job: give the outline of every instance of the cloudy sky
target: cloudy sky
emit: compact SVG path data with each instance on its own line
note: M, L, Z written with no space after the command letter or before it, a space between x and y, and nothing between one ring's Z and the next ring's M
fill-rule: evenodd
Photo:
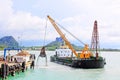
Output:
M70 31L72 33L78 37L79 39L85 43L90 45L94 21L97 20L98 24L100 40L100 46L103 48L119 48L120 50L120 34L119 30L120 26L120 0L0 0L0 37L13 35L12 36L23 46L39 45L43 45L45 32L46 22L47 20L46 40L46 44L51 41L55 40L55 38L59 36L53 27L47 19L47 15L49 15L60 24ZM65 35L66 35L70 42L75 43L79 44L77 45L83 46L82 44L78 42L63 31Z

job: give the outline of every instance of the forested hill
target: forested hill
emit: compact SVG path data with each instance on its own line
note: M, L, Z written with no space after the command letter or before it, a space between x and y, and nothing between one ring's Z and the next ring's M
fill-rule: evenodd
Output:
M46 45L46 48L49 50L55 50L55 49L60 47L60 46L63 42L64 41L59 38L56 38L56 40L51 42L50 43ZM81 46L77 46L73 44L71 45L73 46L75 50L81 50L82 47Z
M13 47L11 48L15 47L18 47L19 45L17 41L15 40L13 36L5 36L1 38L0 41L0 48Z

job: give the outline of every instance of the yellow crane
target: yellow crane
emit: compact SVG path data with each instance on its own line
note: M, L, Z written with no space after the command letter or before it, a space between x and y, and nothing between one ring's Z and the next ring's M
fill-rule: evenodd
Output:
M61 37L65 42L65 44L70 48L68 49L72 49L71 50L74 54L76 57L81 58L91 58L89 57L93 55L92 54L89 50L89 48L87 44L86 43L81 53L80 54L79 56L78 54L75 50L71 44L65 36L57 25L55 21L48 15L47 17L53 26Z

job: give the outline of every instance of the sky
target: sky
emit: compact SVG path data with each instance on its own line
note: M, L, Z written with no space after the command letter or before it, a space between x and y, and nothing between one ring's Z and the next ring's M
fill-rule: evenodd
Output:
M0 0L0 38L4 37L5 36L11 36L11 35L18 41L20 45L25 46L39 46L44 45L44 38L45 40L45 44L55 40L55 38L59 36L58 34L47 18L47 15L49 15L58 23L68 30L83 42L90 45L91 43L92 32L95 19L98 22L99 38L101 48L115 48L120 49L120 34L119 30L120 24L120 0ZM62 30L63 32L71 43L75 43L79 46L84 46L76 40L69 35L69 34ZM46 35L45 37L45 33L46 31Z

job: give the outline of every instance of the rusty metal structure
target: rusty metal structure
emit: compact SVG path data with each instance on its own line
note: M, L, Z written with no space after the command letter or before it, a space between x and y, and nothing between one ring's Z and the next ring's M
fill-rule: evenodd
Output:
M99 53L98 52L100 48L99 42L99 38L98 27L97 21L95 20L92 34L91 46L91 50L94 51L95 51L96 56L96 60L97 59L99 55L98 56Z

